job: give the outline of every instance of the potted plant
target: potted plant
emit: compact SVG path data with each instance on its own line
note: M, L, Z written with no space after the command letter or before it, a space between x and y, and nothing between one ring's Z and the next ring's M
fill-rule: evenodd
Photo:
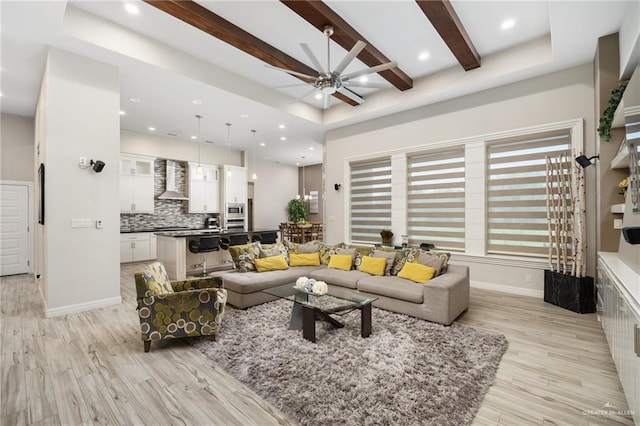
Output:
M391 230L382 230L380 233L382 239L382 243L385 244L391 244L392 238L394 234L393 233Z
M595 313L596 297L593 277L586 277L586 246L584 238L586 230L585 211L584 201L585 197L584 174L583 168L574 166L571 156L567 153L554 158L546 157L547 166L546 185L546 198L548 233L548 257L549 269L544 272L544 301L580 313ZM566 170L573 171L567 176Z
M300 199L293 199L289 201L287 208L289 220L290 221L295 223L307 221L307 210L304 202Z
M620 81L617 85L611 92L607 107L605 109L602 116L599 121L598 132L601 138L605 139L607 141L611 141L611 129L616 109L621 101L628 82L628 80Z

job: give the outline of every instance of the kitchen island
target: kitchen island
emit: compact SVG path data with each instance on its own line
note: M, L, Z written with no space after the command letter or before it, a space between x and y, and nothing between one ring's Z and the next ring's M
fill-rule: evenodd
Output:
M269 232L279 232L274 229L257 229L248 232L242 231L224 231L217 229L178 230L155 233L157 240L157 260L163 263L171 280L183 280L203 270L194 266L202 263L203 255L191 253L187 248L190 240L202 237L215 237L226 238L235 235L246 234L250 242L253 235ZM219 251L207 253L207 260L208 272L229 269L233 269L233 262L227 250L222 249Z

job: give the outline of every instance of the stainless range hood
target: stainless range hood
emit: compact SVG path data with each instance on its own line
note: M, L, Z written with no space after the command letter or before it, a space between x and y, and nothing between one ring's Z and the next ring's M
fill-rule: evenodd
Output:
M165 192L158 196L158 199L175 200L187 200L190 199L176 189L176 168L175 161L171 160L166 160L166 188Z

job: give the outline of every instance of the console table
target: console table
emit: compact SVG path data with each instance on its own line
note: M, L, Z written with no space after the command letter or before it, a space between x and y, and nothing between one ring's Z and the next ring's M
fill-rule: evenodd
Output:
M599 252L598 256L597 277L596 283L597 293L597 312L603 328L630 410L634 413L633 418L636 424L640 424L640 276L618 258L617 253Z

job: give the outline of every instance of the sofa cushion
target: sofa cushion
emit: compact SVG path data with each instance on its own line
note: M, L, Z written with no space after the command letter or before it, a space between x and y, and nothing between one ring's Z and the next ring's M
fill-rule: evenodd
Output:
M284 256L286 261L289 263L289 259L288 250L287 246L281 242L277 242L279 243L269 244L261 244L261 248L267 250L272 250L276 248L278 248L280 254Z
M337 249L343 246L342 242L334 246L323 244L325 243L320 243L319 247L320 259L322 265L328 265L330 258L330 256L337 253Z
M251 244L235 246L230 246L228 250L238 270L242 272L255 271L255 266L253 262L254 258L259 257L261 245L260 242L255 242Z
M380 277L372 276L360 279L357 283L357 290L376 295L384 296L414 303L423 303L425 286L396 276L384 276Z
M377 258L386 258L386 264L385 268L384 275L390 275L390 273L396 258L396 251L389 251L379 250L374 248L370 253L370 256Z
M293 286L296 280L301 276L308 276L313 271L320 268L316 266L291 267L286 270L272 271L261 273L255 272L239 272L235 271L221 274L225 288L236 293L243 294L255 293L265 289L270 288L289 283Z
M276 255L264 258L255 258L254 262L257 272L265 272L270 271L285 270L290 269L283 255Z
M363 278L371 277L369 274L355 270L346 271L329 268L325 268L323 269L316 269L310 273L309 277L326 282L331 285L335 285L355 289L358 281Z
M436 269L419 263L411 263L407 262L399 273L398 277L410 280L417 283L421 284L425 283L435 276Z
M345 271L349 271L352 269L353 257L348 254L334 254L336 255L331 255L329 263L328 268L332 269L336 269Z
M420 250L415 248L405 248L401 250L396 253L396 259L392 268L390 272L392 276L393 275L397 275L402 269L405 263L408 262L413 263L417 259Z
M320 262L319 251L314 253L290 253L290 266L319 266Z
M305 244L298 244L296 248L296 253L310 253L319 252L320 243L307 243Z
M368 256L363 256L362 261L359 267L360 271L367 273L371 275L380 276L384 275L387 262L385 258L379 258Z
M436 271L434 276L438 276L442 274L442 269L444 264L447 259L443 256L434 254L435 253L421 251L418 256L417 263L430 267L435 269Z
M171 282L164 266L161 262L154 262L147 266L141 273L147 286L152 295L166 295L174 292Z

